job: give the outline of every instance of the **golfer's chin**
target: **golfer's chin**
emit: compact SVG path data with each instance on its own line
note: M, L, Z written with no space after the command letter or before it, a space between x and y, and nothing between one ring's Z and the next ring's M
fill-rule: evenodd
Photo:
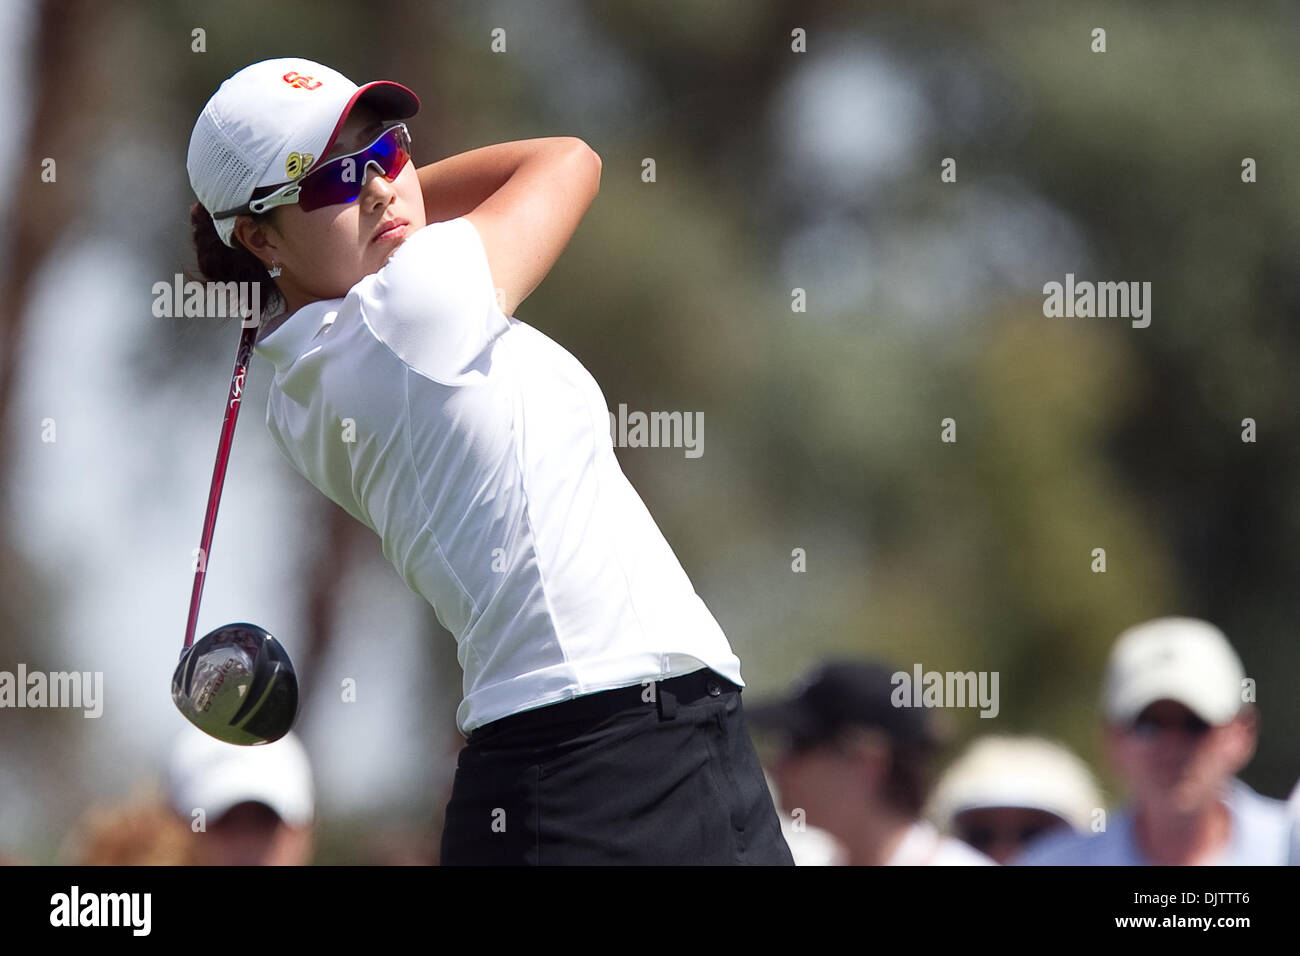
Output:
M380 243L372 243L367 251L367 275L377 272L385 266L397 250L407 241L403 238L398 240Z

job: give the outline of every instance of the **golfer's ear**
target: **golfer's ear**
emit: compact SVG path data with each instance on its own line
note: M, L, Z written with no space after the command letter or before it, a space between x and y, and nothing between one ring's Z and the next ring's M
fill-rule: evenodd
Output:
M247 250L267 264L277 250L278 233L267 223L255 223L250 216L241 215L236 218L231 241Z

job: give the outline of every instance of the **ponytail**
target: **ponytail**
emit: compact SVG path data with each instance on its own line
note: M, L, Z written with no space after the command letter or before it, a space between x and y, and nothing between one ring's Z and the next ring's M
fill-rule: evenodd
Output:
M220 237L208 212L201 204L196 202L191 206L190 215L192 235L200 280L225 283L230 281L260 283L259 301L263 303L261 319L278 314L284 303L278 289L263 263L235 240L235 247L226 246ZM254 222L263 222L268 214L251 216Z

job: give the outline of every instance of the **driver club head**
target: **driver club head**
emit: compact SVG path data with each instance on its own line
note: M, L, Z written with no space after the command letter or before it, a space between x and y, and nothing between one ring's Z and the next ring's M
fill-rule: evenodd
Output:
M296 674L286 651L267 630L249 623L233 623L214 629L183 652L172 679L172 697L180 712L197 727L217 739L240 745L258 745L278 740L290 731L296 716L299 696Z

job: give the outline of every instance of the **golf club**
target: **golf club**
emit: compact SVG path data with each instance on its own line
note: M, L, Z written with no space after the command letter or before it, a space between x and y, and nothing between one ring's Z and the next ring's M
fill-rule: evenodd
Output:
M259 324L255 323L243 329L229 393L203 528L183 650L172 680L172 699L183 715L203 731L220 740L239 745L265 744L280 739L291 729L298 709L298 688L296 674L286 651L267 630L249 623L227 624L194 641L207 561L246 376Z

